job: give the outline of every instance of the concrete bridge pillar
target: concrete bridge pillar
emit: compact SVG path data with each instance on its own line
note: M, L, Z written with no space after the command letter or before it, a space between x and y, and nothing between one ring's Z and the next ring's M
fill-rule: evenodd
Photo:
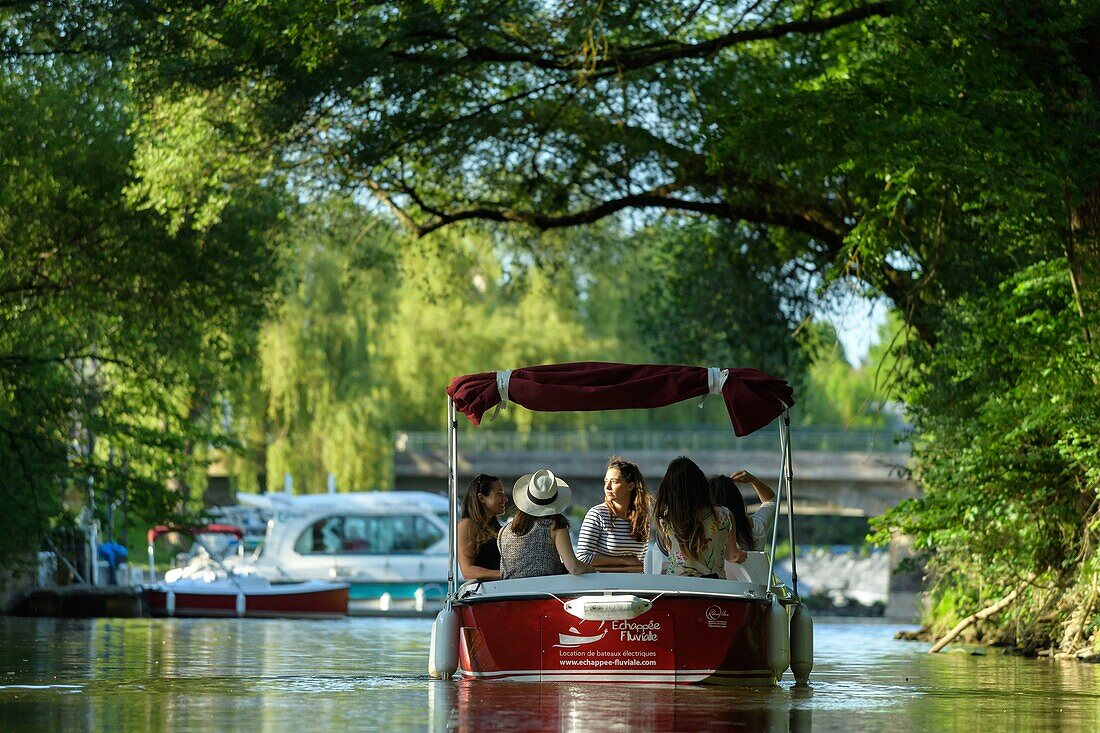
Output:
M896 535L889 544L889 557L890 575L888 591L888 599L885 615L892 618L905 619L915 622L919 621L924 609L923 587L925 574L923 564L918 561L912 547L912 539L906 536Z

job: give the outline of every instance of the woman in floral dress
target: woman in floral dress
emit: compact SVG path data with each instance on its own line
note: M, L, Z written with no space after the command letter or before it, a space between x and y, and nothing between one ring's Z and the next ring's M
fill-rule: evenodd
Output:
M728 542L733 529L733 520L727 507L716 505L706 476L696 463L681 455L670 463L658 489L654 510L658 539L663 548L667 549L669 559L666 573L698 577L725 578L725 560L736 562L743 559L736 542Z

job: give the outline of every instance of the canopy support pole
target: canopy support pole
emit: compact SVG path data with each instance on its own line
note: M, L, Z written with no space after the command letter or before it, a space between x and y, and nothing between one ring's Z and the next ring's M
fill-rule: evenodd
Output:
M788 525L792 555L792 588L794 597L798 599L797 582L796 549L793 520L793 500L792 489L793 475L790 445L790 424L789 411L785 409L779 427L779 431L781 450L781 462L776 500L777 508L781 507L785 495L787 502ZM771 550L769 559L768 582L769 593L773 592L775 586L773 573L777 546L779 518L777 514L773 527Z
M768 593L772 593L775 586L774 577L774 569L778 540L778 526L779 522L778 509L782 505L785 489L785 473L784 469L787 446L781 421L779 428L780 447L782 456L776 497L777 513L773 525L771 546L769 556L768 581Z
M449 439L448 462L449 527L450 538L449 547L448 580L448 602L453 599L456 593L457 565L457 427L457 413L454 401L448 396L448 431Z
M799 598L798 590L797 557L797 548L794 525L793 490L792 486L793 480L793 473L790 443L790 424L789 411L784 410L780 429L783 436L783 448L784 464L783 469L787 492L787 509L789 534L791 546L792 588L795 598Z

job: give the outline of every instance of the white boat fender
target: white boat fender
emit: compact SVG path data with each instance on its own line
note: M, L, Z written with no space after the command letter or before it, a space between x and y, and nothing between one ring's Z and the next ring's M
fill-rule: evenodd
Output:
M422 612L424 608L425 598L425 592L422 586L416 589L414 593L414 607L417 612Z
M388 592L383 592L379 599L379 609L384 612L388 612L390 609L392 601L392 595Z
M432 625L430 641L428 672L430 677L437 679L451 679L458 667L458 640L459 628L457 615L448 604L437 615Z
M799 603L793 611L790 622L790 643L791 669L795 677L796 685L807 685L810 673L813 667L813 619L803 603Z
M239 592L236 596L236 613L238 617L244 617L246 610L246 598L243 592Z
M789 620L787 610L774 596L767 611L766 626L766 653L768 666L778 681L789 666L791 658Z
M564 603L564 609L570 614L583 620L627 620L632 619L650 610L653 601L632 595L592 595L579 597Z
M173 617L175 615L176 607L176 595L174 591L169 589L166 594L166 612L169 617Z

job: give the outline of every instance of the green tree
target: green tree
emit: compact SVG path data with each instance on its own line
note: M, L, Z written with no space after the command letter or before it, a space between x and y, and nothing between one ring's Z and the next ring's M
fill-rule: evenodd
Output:
M0 461L5 509L13 519L0 540L0 563L11 563L36 549L49 529L67 516L65 499L94 487L100 510L108 502L123 502L137 518L158 519L180 511L180 496L168 489L170 479L185 487L197 473L198 449L224 440L214 399L232 368L251 353L255 330L268 300L262 274L272 268L267 236L280 197L254 182L226 203L220 220L202 228L174 229L161 214L132 207L125 191L134 184L131 100L110 65L93 60L31 57L0 66L0 274Z
M645 294L641 309L645 338L658 359L667 362L750 366L784 376L793 383L800 381L806 369L805 352L794 335L795 327L808 316L806 296L783 271L784 262L763 261L771 251L746 244L753 234L704 220L655 227L641 233L646 262L642 280Z
M908 384L910 413L915 423L914 473L926 492L920 500L905 503L875 522L883 541L895 530L911 534L934 574L937 606L931 622L940 630L1020 585L1022 593L1015 606L989 623L989 635L1035 649L1057 646L1069 653L1086 644L1097 629L1096 589L1100 584L1094 550L1100 531L1097 497L1100 493L1100 370L1081 328L1064 259L1035 264L998 284L993 291L953 303L935 350L918 342L910 346L922 372Z
M803 424L875 427L882 431L881 441L884 447L897 437L894 432L903 416L899 414L902 407L900 399L903 393L899 383L906 371L905 358L899 365L898 356L904 354L904 328L897 313L890 312L886 320L879 328L876 339L864 360L854 367L847 361L835 330L831 324L816 322L808 324L804 338L812 360L797 412Z

